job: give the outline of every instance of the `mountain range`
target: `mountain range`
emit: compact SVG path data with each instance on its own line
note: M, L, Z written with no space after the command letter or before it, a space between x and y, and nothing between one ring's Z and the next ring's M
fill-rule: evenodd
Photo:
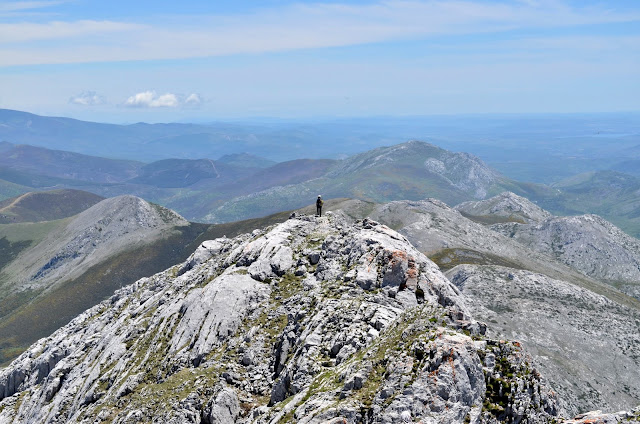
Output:
M515 181L504 176L473 155L451 152L424 142L413 141L394 146L377 148L339 161L326 159L299 159L275 164L255 156L228 156L219 160L201 159L169 159L148 163L105 159L61 151L4 143L4 153L0 158L0 196L7 198L34 190L69 188L87 191L105 197L131 194L175 210L191 221L219 223L259 217L268 214L302 207L319 194L329 197L346 197L378 202L407 199L413 201L435 196L449 204L486 198L507 190L532 200L557 215L599 214L633 236L640 234L640 181L637 177L612 171L602 171L583 174L557 183L552 186Z
M398 144L411 139L426 140L448 150L472 153L511 179L550 184L580 173L598 170L613 170L637 174L634 164L640 157L640 121L638 113L580 114L501 114L414 116L395 117L387 116L299 121L257 119L250 122L214 122L198 124L150 124L140 123L121 125L88 122L60 117L48 117L12 110L0 109L0 143L4 141L109 158L141 161L146 163L164 159L218 159L224 156L247 152L278 162L303 158L316 159L341 159L374 148Z

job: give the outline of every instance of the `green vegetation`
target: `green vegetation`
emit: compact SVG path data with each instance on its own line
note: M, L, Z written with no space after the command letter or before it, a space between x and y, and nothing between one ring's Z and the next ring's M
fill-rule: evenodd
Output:
M441 270L445 271L453 268L458 265L463 264L490 265L495 265L518 269L524 269L521 264L512 260L488 253L462 248L449 248L438 251L428 257L439 266Z
M495 215L473 215L466 213L462 211L459 211L461 215L477 223L485 225L491 225L501 223L519 223L523 224L526 223L522 217L511 215L507 217Z
M17 241L13 242L9 241L6 237L0 238L0 270L9 263L19 255L23 251L27 248L31 246L32 242L28 240Z

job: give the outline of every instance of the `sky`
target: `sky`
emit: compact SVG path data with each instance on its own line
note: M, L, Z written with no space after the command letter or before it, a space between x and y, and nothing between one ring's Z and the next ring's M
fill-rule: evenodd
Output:
M308 1L262 0L258 1L72 0L0 1L0 108L21 110L39 114L113 123L240 120L262 117L296 119L418 115L500 113L578 113L640 111L640 1L530 0L498 1L462 0Z

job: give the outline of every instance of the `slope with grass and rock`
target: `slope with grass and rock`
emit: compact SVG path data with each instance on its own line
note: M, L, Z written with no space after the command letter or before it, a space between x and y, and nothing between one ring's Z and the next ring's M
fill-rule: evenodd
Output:
M150 275L164 269L167 263L179 262L188 257L202 240L227 235L231 236L287 219L288 213L273 215L258 219L218 225L190 223L172 211L131 196L122 196L101 201L77 215L51 221L15 223L0 225L0 336L0 364L5 363L23 351L34 341L49 334L86 309L112 295L114 291L142 277ZM65 192L42 192L46 199L58 196L64 198Z

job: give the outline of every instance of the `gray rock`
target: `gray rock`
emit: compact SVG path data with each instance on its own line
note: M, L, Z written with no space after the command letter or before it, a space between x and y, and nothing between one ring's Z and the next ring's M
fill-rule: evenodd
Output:
M240 412L240 405L236 393L230 389L223 389L213 398L208 403L203 415L203 423L208 424L225 424L235 422Z
M95 422L96 417L115 423L143 422L192 423L275 423L288 421L310 424L336 420L373 423L415 421L495 423L496 419L539 423L558 418L557 400L533 367L531 359L518 343L483 336L460 289L450 282L430 260L401 234L373 220L350 223L337 215L320 219L301 215L256 234L224 239L203 246L180 268L185 271L179 276L173 268L123 288L116 295L84 313L47 338L41 340L0 372L0 422L25 423ZM323 240L317 265L303 277L294 275L301 257L307 257L311 237ZM510 388L510 408L501 406L504 385ZM361 269L369 275L366 290L357 283ZM355 279L346 281L343 277L351 272ZM492 369L488 367L490 354L494 356Z

